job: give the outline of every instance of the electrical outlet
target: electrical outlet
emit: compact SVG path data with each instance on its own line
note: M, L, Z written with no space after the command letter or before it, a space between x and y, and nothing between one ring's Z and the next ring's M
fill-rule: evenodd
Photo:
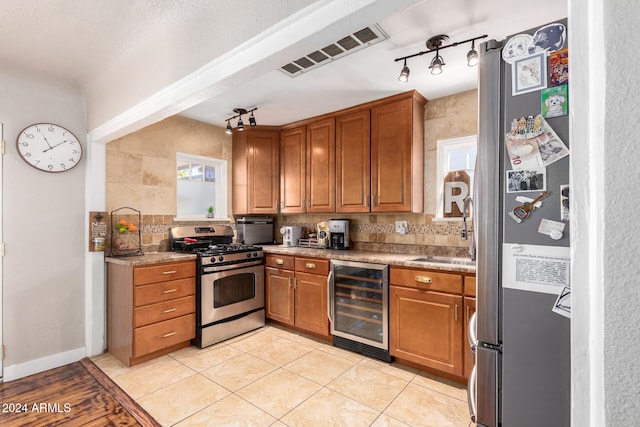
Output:
M408 226L407 221L395 221L395 231L396 233L405 234L408 232Z

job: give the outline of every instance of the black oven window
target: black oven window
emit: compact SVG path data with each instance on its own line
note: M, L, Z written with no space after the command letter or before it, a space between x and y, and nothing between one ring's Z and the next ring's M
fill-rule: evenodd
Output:
M214 285L214 308L222 307L243 301L252 299L256 297L255 278L255 273L242 273L228 276L215 280Z

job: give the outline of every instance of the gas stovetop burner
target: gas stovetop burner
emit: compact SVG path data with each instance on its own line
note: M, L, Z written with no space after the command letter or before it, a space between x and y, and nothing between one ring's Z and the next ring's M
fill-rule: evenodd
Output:
M251 245L237 244L217 244L210 246L205 250L200 253L203 255L211 255L224 254L239 253L255 251L262 251L262 247L258 246Z

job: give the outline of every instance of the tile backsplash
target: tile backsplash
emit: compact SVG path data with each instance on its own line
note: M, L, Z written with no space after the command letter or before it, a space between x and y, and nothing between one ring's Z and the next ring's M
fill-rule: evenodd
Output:
M462 223L458 221L432 221L432 216L423 214L354 214L344 215L328 214L326 215L274 215L274 239L277 245L282 243L282 237L278 230L284 225L297 225L313 231L317 223L335 218L350 219L350 248L357 250L428 255L468 257L468 241L461 240ZM172 215L142 215L141 239L143 252L169 251L169 228L182 225L196 225L211 226L220 222L205 221L201 224L190 222L175 222ZM408 232L404 234L395 233L395 220L403 220L408 222ZM235 223L222 222L226 225L230 225L236 233Z

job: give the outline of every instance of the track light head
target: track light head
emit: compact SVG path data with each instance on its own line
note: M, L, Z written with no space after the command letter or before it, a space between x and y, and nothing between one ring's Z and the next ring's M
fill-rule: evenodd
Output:
M251 127L255 127L257 125L253 112L251 112L251 116L249 118L249 123Z
M225 133L229 135L232 134L232 128L230 124L230 122L231 121L227 120L227 125L225 131Z
M436 55L432 60L429 69L431 69L431 74L433 75L437 75L442 73L442 66L446 65L442 57L439 54L437 49L436 51Z
M472 45L471 48L467 54L467 64L470 68L477 65L479 60L478 57L478 53L475 49L475 41L476 40L472 41Z
M242 120L241 115L238 121L237 126L238 127L236 127L238 131L243 131L244 129L244 124Z
M403 68L398 78L399 81L404 82L408 82L409 78L410 70L408 66L407 65L406 59L405 58Z

